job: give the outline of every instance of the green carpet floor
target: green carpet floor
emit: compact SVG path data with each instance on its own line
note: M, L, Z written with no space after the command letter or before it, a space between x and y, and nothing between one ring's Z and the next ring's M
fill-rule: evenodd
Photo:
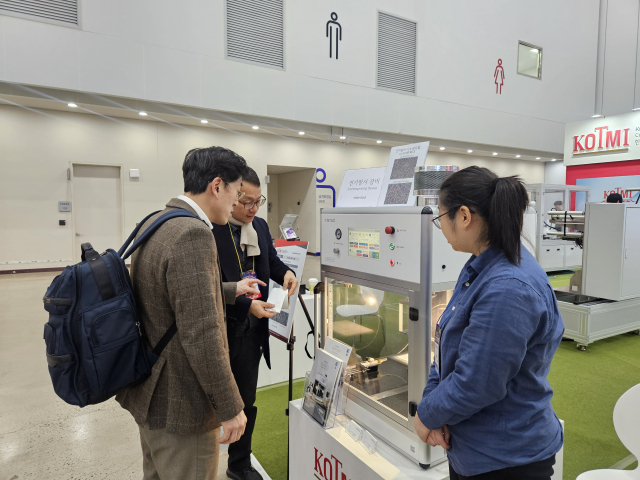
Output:
M585 352L577 351L574 342L563 342L555 356L549 378L554 391L553 405L558 416L565 421L564 480L574 480L579 473L596 468L608 468L630 455L618 439L612 424L612 412L617 399L629 388L640 382L640 336L630 335L621 335L590 344ZM253 452L273 480L285 480L287 463L287 418L284 413L287 406L288 385L259 389L257 396L258 416L254 433ZM303 381L299 379L294 385L294 398L302 397ZM627 468L636 468L636 462Z

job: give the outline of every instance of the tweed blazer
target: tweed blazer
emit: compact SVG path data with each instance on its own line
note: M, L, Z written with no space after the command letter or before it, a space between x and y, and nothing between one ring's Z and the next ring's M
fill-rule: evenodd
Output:
M235 284L226 285L224 294L217 250L212 232L202 220L186 217L171 219L161 226L148 241L133 254L131 277L141 323L152 347L156 345L173 322L177 323L177 333L168 344L153 367L151 376L139 385L123 389L115 399L132 414L137 424L143 425L148 421L150 429L166 428L168 433L185 435L206 432L220 426L220 422L232 419L244 408L230 365L225 320L225 299L235 298ZM147 227L161 214L176 208L182 208L195 213L187 203L174 198L167 205L167 209L145 222ZM146 230L144 225L139 234Z

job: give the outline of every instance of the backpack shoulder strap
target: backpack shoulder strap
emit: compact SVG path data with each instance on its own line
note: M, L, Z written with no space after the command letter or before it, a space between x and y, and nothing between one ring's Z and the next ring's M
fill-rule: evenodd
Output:
M171 219L181 217L191 217L202 221L197 215L185 209L175 209L164 214L159 217L147 228L139 238L137 238L133 244L126 252L123 257L120 253L124 261L141 245L147 241L165 222ZM127 247L125 244L121 250ZM137 228L141 226L142 222Z
M122 246L118 252L118 256L122 257L123 254L127 248L135 238L141 228L148 219L154 215L160 212L160 210L153 212L145 217L136 227Z

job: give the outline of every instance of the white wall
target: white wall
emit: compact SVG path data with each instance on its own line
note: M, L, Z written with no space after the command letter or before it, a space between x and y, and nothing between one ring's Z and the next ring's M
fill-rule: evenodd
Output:
M555 184L566 185L566 166L561 162L557 161L555 162L546 162L545 164L544 183L551 184Z
M294 214L298 215L296 232L301 240L309 242L308 251L314 253L320 250L317 241L317 225L320 219L316 219L316 174L315 169L308 169L279 175L279 183L278 206L280 220L287 214Z
M595 0L540 0L534 3L497 0L490 2L441 2L437 0L328 0L324 2L301 0L285 2L286 72L224 59L224 0L126 0L82 1L82 31L0 15L0 81L61 88L330 125L554 152L562 150L563 123L588 117L593 111L599 2ZM376 48L376 17L379 10L418 21L417 96L375 90ZM543 47L543 81L516 74L518 39ZM333 11L337 12L344 31L338 61L328 58L324 25ZM503 60L505 79L502 95L496 95L493 74L499 57Z
M332 185L338 190L345 170L386 165L390 149L374 146L333 144L309 139L283 137L258 133L242 133L207 127L188 127L141 120L131 120L59 111L29 109L11 106L0 106L0 155L2 170L0 179L0 269L35 268L65 266L72 258L73 232L70 213L57 213L57 201L71 200L70 185L66 175L70 162L115 165L121 165L125 173L132 168L140 169L140 181L131 181L126 173L124 184L124 231L126 236L150 211L163 208L167 201L183 191L181 167L186 152L195 147L222 145L243 155L263 180L269 165L323 168L327 174L326 184ZM456 164L463 167L473 164L489 167L501 175L520 174L528 183L544 182L544 163L455 155L437 152L429 154L426 162L432 164ZM67 260L47 264L3 265L4 261ZM67 226L58 226L58 219L68 219ZM258 214L267 217L266 205Z
M268 203L263 208L268 209L268 204L272 203L272 210L265 215L264 211L260 212L260 215L264 218L266 217L271 236L275 239L280 238L280 233L279 226L282 219L279 212L279 174L270 174L270 184L261 186L263 193L268 199Z

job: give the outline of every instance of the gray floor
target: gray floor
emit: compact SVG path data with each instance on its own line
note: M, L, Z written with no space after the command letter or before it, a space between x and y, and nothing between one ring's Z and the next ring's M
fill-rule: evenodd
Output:
M142 463L138 429L129 413L121 408L113 399L99 405L80 408L68 405L56 396L53 390L47 368L43 335L43 326L48 319L42 303L43 294L56 274L32 274L0 275L0 480L39 479L47 480L64 479L107 479L122 480L142 478ZM227 456L224 450L220 457L218 479L224 479Z

